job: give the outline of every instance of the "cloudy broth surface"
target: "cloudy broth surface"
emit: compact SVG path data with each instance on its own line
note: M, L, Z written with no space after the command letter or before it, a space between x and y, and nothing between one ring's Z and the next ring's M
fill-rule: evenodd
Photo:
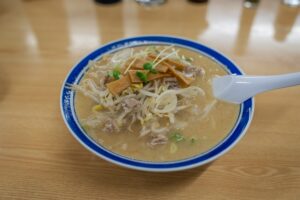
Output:
M93 99L89 98L81 92L76 91L75 98L75 109L78 120L87 134L101 146L117 154L138 160L149 161L171 161L185 159L210 150L227 137L230 132L235 125L240 111L240 105L237 105L219 101L214 98L212 94L211 82L213 77L220 76L228 74L221 65L210 58L197 52L180 47L174 47L184 59L191 63L194 67L202 69L202 74L194 78L194 80L190 85L200 87L206 95L193 98L190 102L192 102L188 111L184 110L175 113L175 122L171 123L167 117L159 118L160 128L167 127L171 127L168 131L163 133L166 140L163 144L149 145L149 141L154 137L152 133L148 133L142 136L138 131L141 125L137 122L132 125L132 131L129 131L126 126L132 118L125 120L123 125L121 125L119 130L110 132L103 131L103 124L95 126L88 126L85 121L90 116L95 114L94 106L98 104ZM91 78L97 84L99 81L96 72L99 68L90 67L81 80L79 85L86 79ZM107 61L104 57L97 61L97 66L105 66ZM147 48L151 48L148 46L132 47L134 53ZM157 54L163 50L167 46L155 46ZM105 110L110 108L101 108L96 113L106 112ZM105 57L111 58L114 55L109 55ZM144 87L151 82L145 82ZM121 111L116 116L122 115ZM210 110L206 114L205 110ZM107 120L104 116L103 120ZM179 99L184 97L178 97Z

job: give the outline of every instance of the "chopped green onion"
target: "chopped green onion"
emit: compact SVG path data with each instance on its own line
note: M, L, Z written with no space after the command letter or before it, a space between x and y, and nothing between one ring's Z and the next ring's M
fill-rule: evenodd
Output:
M145 83L147 82L147 74L144 73L140 71L137 71L136 74L137 77L139 77L139 79Z
M191 57L186 57L183 55L182 54L181 59L191 63L192 62L195 60Z
M151 70L153 67L153 63L149 62L145 63L144 62L143 68L146 70Z
M173 132L175 133L171 134L170 139L176 142L179 142L185 140L184 136L180 133L178 132Z
M120 79L120 73L121 75L120 71L116 70L113 70L112 74L113 76L116 80Z
M193 62L193 58L189 57L187 57L184 59L188 62Z
M120 79L121 72L117 69L116 68L112 71L107 72L107 75L110 77L112 77L117 80Z
M155 65L151 62L146 62L148 63L144 63L143 68L146 70L148 70L152 73L156 74L157 72L154 68L153 70L153 65Z

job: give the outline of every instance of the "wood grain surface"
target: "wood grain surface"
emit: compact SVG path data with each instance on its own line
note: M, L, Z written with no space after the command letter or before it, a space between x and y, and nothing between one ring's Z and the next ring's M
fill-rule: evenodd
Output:
M145 34L169 34L186 37L200 42L219 50L228 56L248 74L257 75L266 75L300 71L300 25L299 8L292 8L282 5L279 1L261 0L256 8L249 9L243 8L243 1L211 0L206 4L194 4L184 0L170 0L163 5L155 7L142 7L132 0L124 0L120 3L112 5L97 5L91 0L43 0L0 0L0 7L0 200L19 199L105 199L109 200L118 199L159 199L250 200L254 199L291 200L300 200L300 86L257 95L253 122L246 135L235 148L211 164L191 170L173 173L147 173L130 170L119 167L102 160L89 152L76 141L68 131L60 115L59 102L60 87L66 75L73 65L84 55L105 43L124 37Z

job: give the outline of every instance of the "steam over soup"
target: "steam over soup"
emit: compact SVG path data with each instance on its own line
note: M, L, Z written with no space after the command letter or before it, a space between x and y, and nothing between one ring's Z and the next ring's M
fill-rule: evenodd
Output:
M219 64L204 55L184 48L172 46L153 46L145 45L126 49L104 56L96 61L90 61L88 68L78 85L69 85L76 92L75 99L75 108L78 119L86 133L98 143L104 147L118 154L139 160L150 161L169 161L183 159L208 151L224 139L234 126L238 116L240 107L236 105L218 101L213 97L211 89L211 81L213 77L228 74Z

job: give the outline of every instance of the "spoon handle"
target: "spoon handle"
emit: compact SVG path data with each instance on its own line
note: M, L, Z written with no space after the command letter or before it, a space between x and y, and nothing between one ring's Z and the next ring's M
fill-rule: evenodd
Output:
M252 89L255 93L255 94L266 91L275 89L288 87L298 85L300 84L300 72L296 72L298 73L292 73L280 75L264 76L236 76L236 79L237 83L245 84L248 85L249 89Z
M295 73L285 74L281 75L263 76L259 76L229 75L213 79L213 92L215 97L221 100L239 104L253 96L259 93L280 88L288 87L298 85L300 85L300 71Z

